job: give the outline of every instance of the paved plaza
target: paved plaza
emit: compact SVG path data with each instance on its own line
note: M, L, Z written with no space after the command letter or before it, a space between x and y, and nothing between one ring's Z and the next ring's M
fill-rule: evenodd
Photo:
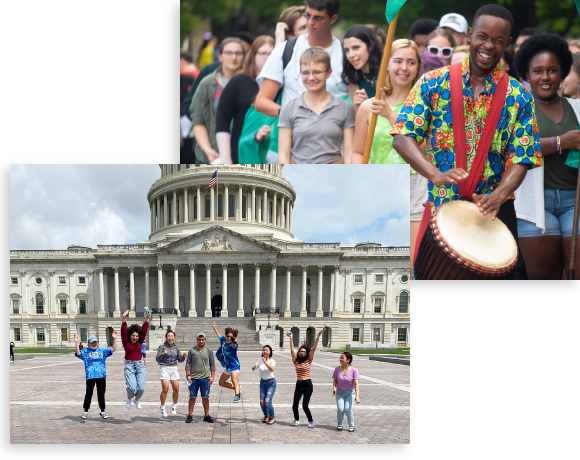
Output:
M181 382L177 416L171 415L171 387L166 404L170 417L162 418L159 408L159 373L154 352L148 353L146 390L141 400L142 409L125 409L126 396L123 372L123 352L118 350L107 362L107 386L106 397L108 420L99 418L96 387L87 421L81 419L85 387L84 363L73 355L36 355L34 359L18 360L10 365L10 443L99 443L108 444L144 443L269 444L273 443L320 444L348 443L361 444L394 443L405 444L410 442L410 366L373 361L363 356L355 356L353 364L360 372L360 404L354 407L356 432L336 431L336 406L332 390L332 371L338 364L339 354L317 351L311 372L314 388L310 406L315 423L315 429L308 429L306 416L300 407L300 426L289 426L293 419L291 407L296 378L289 352L275 352L277 389L274 398L276 424L270 425L260 423L263 416L259 406L259 371L251 372L251 367L260 356L260 352L240 351L242 403L232 403L233 392L217 385L222 368L217 361L216 378L210 392L210 414L216 419L214 424L204 423L200 397L196 401L192 423L186 424L188 389L185 384L184 364L179 364ZM98 430L98 436L85 436L82 425Z

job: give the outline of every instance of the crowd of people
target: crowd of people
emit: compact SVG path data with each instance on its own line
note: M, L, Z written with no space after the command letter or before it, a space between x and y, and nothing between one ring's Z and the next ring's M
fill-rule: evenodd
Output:
M305 7L291 7L281 14L274 38L265 36L255 38L249 51L244 51L240 38L226 38L220 43L217 63L205 65L187 92L182 90L182 134L187 152L182 158L182 163L362 163L364 159L371 118L377 114L368 162L374 164L411 164L411 252L415 254L422 237L426 209L435 210L440 204L460 199L475 202L483 213L506 223L518 246L520 255L517 266L507 277L518 279L562 279L571 257L571 241L580 139L577 99L580 95L580 40L568 40L536 28L525 28L512 38L514 22L510 11L499 5L487 5L479 9L471 21L452 12L439 19L423 18L412 24L408 38L393 41L384 83L376 88L386 37L383 30L371 24L351 26L341 41L332 35L331 26L337 22L341 0L305 0ZM453 65L462 72L467 162L458 162L451 119L450 76ZM497 84L505 73L508 84L496 131L486 136L491 140L480 169L471 170ZM193 133L193 150L186 140ZM574 258L580 263L580 247ZM471 171L473 185L466 180Z
M221 344L215 354L206 344L207 336L202 332L197 334L196 344L187 352L182 353L175 343L175 332L170 330L165 333L165 342L157 348L156 360L159 365L159 377L161 382L160 411L162 417L169 417L165 405L170 385L172 389L172 414L177 415L180 378L178 364L185 362L186 384L189 390L188 414L185 423L192 423L195 404L198 393L201 397L204 415L203 422L215 423L209 412L209 396L216 372L215 357L224 368L219 380L219 386L234 391L233 403L241 402L241 388L239 383L240 363L237 355L238 347L238 331L228 327L221 335L213 322L212 327ZM149 325L149 312L144 323L127 326L128 310L123 313L121 335L125 356L124 370L127 393L126 409L130 409L133 403L137 409L141 409L140 400L144 393L146 372L141 351ZM79 338L75 333L74 338L76 346L75 356L84 361L86 377L86 391L81 418L87 419L93 392L96 385L101 418L107 419L105 398L106 384L106 359L116 351L117 332L112 330L112 348L99 347L97 336L88 337L88 347L81 349ZM294 419L290 426L299 426L299 403L302 398L302 407L307 418L309 428L314 428L314 420L308 406L314 387L309 373L320 338L326 329L318 331L314 345L302 344L295 352L292 332L288 332L291 354L297 377L292 407ZM332 374L333 390L337 403L337 430L342 430L344 417L347 416L348 432L354 432L353 402L360 403L358 380L360 376L357 369L351 366L353 358L350 352L340 354L339 363ZM275 421L273 398L276 390L275 365L272 346L264 345L261 356L252 367L252 371L259 369L260 377L259 396L260 406L264 416L262 422L272 425ZM11 341L11 355L13 345Z

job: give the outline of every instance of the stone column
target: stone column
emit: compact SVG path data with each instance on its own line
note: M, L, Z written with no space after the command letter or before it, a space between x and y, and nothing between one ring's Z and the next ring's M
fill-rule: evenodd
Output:
M251 187L252 193L251 197L252 203L251 205L252 209L252 217L251 215L252 222L256 222L256 199L255 186L253 186Z
M212 264L208 263L205 264L206 270L206 298L205 313L205 317L210 317L212 316L211 305L211 270Z
M239 273L238 282L239 287L238 294L238 302L237 317L244 317L243 296L243 284L244 268L244 264L238 264Z
M285 228L284 216L285 206L285 197L283 194L281 198L280 213L280 222L279 226L283 228Z
M293 221L293 202L291 206L290 205L289 222L289 229L292 233Z
M196 206L197 212L197 220L198 222L201 221L201 195L200 186L197 186L197 202Z
M257 222L260 223L262 222L262 207L260 201L260 197L257 197Z
M156 202L157 200L156 219L156 228L157 230L161 228L162 228L163 225L161 223L161 202L159 197L157 197Z
M195 290L196 278L196 269L195 264L189 264L190 270L190 307L188 313L189 317L197 317L196 306L196 294Z
M215 221L215 190L216 186L212 186L210 189L210 221Z
M224 185L224 191L223 208L222 206L223 212L223 217L224 221L228 221L229 217L229 189L228 184Z
M119 268L117 267L113 267L114 273L114 314L115 316L119 316L120 312L119 289L119 279L118 272Z
M223 275L223 286L222 305L222 309L221 316L224 317L228 317L228 308L227 295L228 297L227 288L228 288L227 281L227 272L228 264L224 263L223 265L222 263Z
M174 303L173 307L177 312L178 317L182 315L180 315L179 306L179 280L178 278L179 264L175 264L173 265L174 269Z
M105 305L104 286L104 277L103 279L104 268L102 267L98 267L99 279L99 312L104 312L105 310Z
M307 317L306 302L307 280L307 272L308 266L306 265L302 265L302 281L301 302L300 317Z
M267 224L268 222L269 224L269 213L267 195L267 189L264 189L263 200L264 205L263 206L263 222Z
M165 193L163 199L164 197L163 212L164 216L163 221L163 227L167 227L169 224L168 214L168 210L167 193Z
M269 307L271 311L274 311L276 307L276 273L277 265L275 264L271 264L271 272L270 301L270 305Z
M152 234L155 230L155 223L154 225L155 219L155 206L154 202L151 202L150 205L150 222L151 232Z
M188 214L189 210L188 204L188 192L187 187L184 188L183 203L184 201L183 208L183 216L184 216L183 220L184 224L189 222L189 218Z
M238 199L238 203L236 215L236 221L241 221L242 219L242 201L243 203L242 196L242 186L240 185L239 184L237 198Z
M273 207L272 220L272 224L276 226L277 224L277 192L274 192L273 201Z
M319 265L318 267L319 271L318 276L318 289L316 315L316 317L322 317L323 315L323 271L324 267L323 265Z
M335 265L334 268L334 283L333 302L332 316L337 316L338 314L338 293L339 271L339 265Z
M130 293L130 309L131 311L135 311L135 296L134 275L134 267L129 267L129 273Z
M288 199L286 203L286 217L285 228L290 231L290 227L289 223L290 219L289 220L290 210L290 199Z
M158 304L157 306L159 310L163 309L163 267L162 263L157 265L158 271Z
M172 204L171 208L172 212L172 225L174 225L176 224L178 220L177 215L177 197L175 189L173 192Z
M284 267L286 268L286 293L285 302L284 317L290 317L291 315L291 303L290 305L291 297L291 274L292 266L288 266Z
M144 266L145 276L145 307L150 307L150 279L149 277L150 267L146 266L145 268Z
M260 305L259 307L260 286L260 265L261 264L257 263L255 265L256 269L255 280L255 295L254 310L258 309L259 311Z

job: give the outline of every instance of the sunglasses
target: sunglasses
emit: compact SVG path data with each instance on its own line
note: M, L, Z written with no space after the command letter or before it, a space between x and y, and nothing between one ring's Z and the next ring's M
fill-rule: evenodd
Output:
M228 335L225 337L232 339L233 337L233 335Z
M451 47L444 47L440 48L436 46L427 46L427 51L431 54L437 55L440 51L442 56L446 58L450 57L453 53L453 48Z

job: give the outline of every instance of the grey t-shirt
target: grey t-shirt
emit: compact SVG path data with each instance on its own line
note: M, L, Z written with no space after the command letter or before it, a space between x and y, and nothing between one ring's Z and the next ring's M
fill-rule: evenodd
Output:
M292 129L291 160L298 164L326 164L334 162L341 157L341 145L343 141L343 131L355 126L355 116L353 108L350 103L331 94L330 101L318 116L304 104L303 95L300 95L281 108L278 127Z
M215 371L215 363L213 351L206 346L200 351L197 346L193 346L188 353L186 360L185 371L189 370L190 374L193 379L198 379L210 377L210 371Z

